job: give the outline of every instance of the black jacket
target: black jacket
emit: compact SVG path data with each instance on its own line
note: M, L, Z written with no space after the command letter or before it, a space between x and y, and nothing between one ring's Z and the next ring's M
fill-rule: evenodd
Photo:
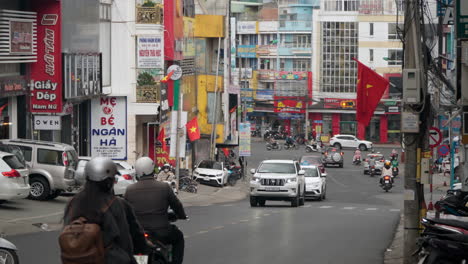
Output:
M130 204L121 198L116 198L112 204L102 217L101 229L103 236L104 245L109 248L106 252L106 263L113 264L137 264L133 256L134 254L147 252L148 249L146 240L144 236L144 231L138 221ZM71 205L72 209L74 200L72 199L65 209L64 225L68 225L73 219L68 218L68 211Z
M135 209L135 213L139 221L145 230L150 231L161 231L169 228L168 211L169 206L172 209L179 219L185 219L186 215L182 204L174 193L170 186L165 182L159 182L150 177L141 179L140 181L127 187L124 197L133 207Z

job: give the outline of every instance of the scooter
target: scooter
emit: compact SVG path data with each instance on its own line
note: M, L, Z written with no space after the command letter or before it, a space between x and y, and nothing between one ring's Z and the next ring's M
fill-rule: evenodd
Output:
M392 184L392 180L391 176L387 175L385 175L381 180L381 186L384 191L385 189L385 192L387 192L393 187Z
M466 205L468 202L468 192L457 191L449 194L450 189L447 196L441 200L436 202L434 206L436 211L440 213L450 214L457 216L468 216L468 208Z
M268 151L273 150L281 150L281 145L279 143L273 144L268 142L267 144L266 142L266 148Z
M374 177L376 174L375 166L371 166L369 169L369 171L370 177Z
M306 145L305 151L308 153L313 152L317 152L322 150L320 149L322 149L320 145L316 143L314 143Z
M357 166L361 164L361 157L359 156L355 158L353 162L353 164Z
M18 250L16 246L12 243L5 239L0 234L0 263L3 264L19 264L19 259L17 254Z
M175 180L171 181L163 181L170 185L171 188L176 195L178 194L178 192L177 185Z
M392 169L392 173L393 177L397 177L399 173L399 171L398 167L393 167Z

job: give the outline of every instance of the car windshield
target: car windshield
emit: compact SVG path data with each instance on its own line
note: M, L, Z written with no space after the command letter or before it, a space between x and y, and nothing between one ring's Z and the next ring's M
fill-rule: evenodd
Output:
M319 177L318 173L316 168L303 168L304 172L305 170L305 175L303 176L308 177Z
M321 159L320 157L310 156L305 156L301 158L301 162L300 165L321 165Z
M296 173L295 167L294 164L276 163L263 163L260 167L258 171L260 173L285 173L292 174Z
M372 156L376 161L379 160L384 159L384 156L380 154L368 154L367 158L370 159Z
M212 161L208 160L201 161L198 167L200 168L211 169L222 170L222 164L219 162Z

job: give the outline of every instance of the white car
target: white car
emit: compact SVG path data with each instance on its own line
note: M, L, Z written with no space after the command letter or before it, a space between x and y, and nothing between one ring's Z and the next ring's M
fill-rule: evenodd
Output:
M365 157L363 165L364 169L364 174L369 174L369 163L368 163L370 158L373 157L375 161L375 173L377 174L381 174L382 170L383 167L385 162L385 158L383 154L379 153L370 153L372 154L368 154L366 158Z
M210 183L214 183L220 186L224 186L227 182L229 174L227 168L225 168L223 163L215 161L209 160L203 160L195 166L195 170L193 172L193 179L201 182Z
M293 208L304 204L306 188L305 185L304 172L297 161L289 160L264 160L259 166L257 170L253 169L250 171L253 175L250 182L250 204L253 208L258 205L265 206L266 200L271 200L290 201Z
M0 152L0 204L8 200L21 199L28 197L30 191L29 178L29 170L25 163L21 162L18 157L13 154L8 153L4 152Z
M117 167L117 174L115 175L114 194L117 195L124 195L127 187L132 184L136 182L135 175L135 171L131 165L124 161L119 161L115 160L114 162ZM84 171L86 164L92 157L79 157L77 168L75 174L75 179L79 185L84 185L86 180L85 178Z
M372 142L358 139L353 135L334 135L330 140L330 145L335 147L336 148L354 148L354 149L358 148L362 151L371 150L373 146L372 147Z
M316 166L300 166L305 172L304 176L305 178L305 188L306 186L305 197L308 198L314 198L320 201L326 198L326 179L327 173L321 173L320 169Z

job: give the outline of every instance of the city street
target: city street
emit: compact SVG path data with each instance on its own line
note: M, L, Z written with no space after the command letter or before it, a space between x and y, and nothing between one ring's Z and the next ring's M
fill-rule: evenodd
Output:
M402 188L403 182L401 178L395 179L395 188L386 194L378 185L378 177L372 178L363 174L362 166L352 166L352 151L346 149L344 168L327 168L327 199L323 201L307 201L304 207L292 208L285 202L268 202L265 208L251 208L247 200L203 206L195 206L186 208L191 221L177 223L186 236L186 263L192 264L211 263L331 263L382 263L384 252L390 244L400 217L400 211L402 207ZM58 231L40 232L7 237L19 247L21 263L59 263L59 251L57 243ZM279 159L298 158L305 154L304 147L296 151L266 151L262 142L252 142L252 157L248 159L248 168L255 168L262 159ZM52 204L56 208L56 202L41 202L45 210ZM387 156L392 148L376 149Z

